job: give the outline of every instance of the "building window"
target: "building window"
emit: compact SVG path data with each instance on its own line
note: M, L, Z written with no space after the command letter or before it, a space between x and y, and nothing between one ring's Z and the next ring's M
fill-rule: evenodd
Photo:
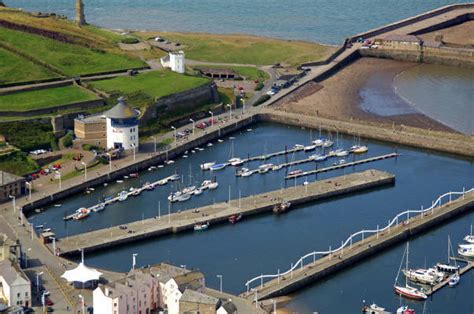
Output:
M20 298L21 297L21 293L17 293L17 298Z
M28 297L28 292L25 292L25 297Z
M114 307L117 307L117 303L114 303Z

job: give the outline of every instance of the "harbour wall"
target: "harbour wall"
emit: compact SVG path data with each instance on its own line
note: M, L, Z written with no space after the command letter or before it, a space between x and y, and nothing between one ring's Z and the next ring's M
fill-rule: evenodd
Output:
M258 114L258 121L266 121L316 129L320 127L325 130L353 135L357 134L363 137L372 139L415 147L467 156L472 158L474 155L474 137L462 134L441 132L405 126L402 125L392 126L384 124L374 125L364 121L345 121L335 120L312 116L306 116L275 110L265 110Z
M285 286L280 289L267 292L261 291L257 292L262 300L292 293L328 276L349 267L353 267L354 264L374 255L384 252L388 248L400 243L408 240L433 228L468 212L474 208L474 194L472 193L466 195L467 201L462 200L457 204L443 205L451 208L438 215L428 216L421 218L418 216L411 219L418 221L412 227L404 228L401 230L395 230L385 235L384 238L379 240L375 234L361 242L355 242L353 246L363 246L356 252L344 254L339 258L339 253L334 254L331 259L324 257L329 264L321 270L316 270L317 266L305 265L305 276L299 280L295 280L291 282L286 281ZM413 223L410 220L409 226ZM315 270L311 271L312 267Z

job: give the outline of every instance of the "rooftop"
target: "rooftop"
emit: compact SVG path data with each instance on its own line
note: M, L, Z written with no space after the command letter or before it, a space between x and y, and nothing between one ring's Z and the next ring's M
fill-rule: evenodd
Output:
M24 283L30 283L29 279L26 276L22 270L14 263L8 260L2 260L4 261L0 261L0 276L3 277L6 282L10 285L12 285L15 281L19 280L18 279Z
M24 178L20 176L15 175L7 172L1 171L0 172L0 186L16 182L16 181L20 181L25 179Z
M198 292L190 289L186 289L180 299L180 302L187 302L203 304L216 305L219 303L219 299L216 298L209 295Z
M138 117L139 113L139 111L132 108L126 104L124 99L122 97L118 99L118 104L113 107L104 113L104 116L108 118L115 119L125 119L134 118Z

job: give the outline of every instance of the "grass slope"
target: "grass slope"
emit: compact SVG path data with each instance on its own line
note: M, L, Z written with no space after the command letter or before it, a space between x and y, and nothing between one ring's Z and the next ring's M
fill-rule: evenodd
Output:
M39 170L38 164L30 157L26 154L21 152L15 152L4 156L0 156L0 170L22 176L33 172Z
M92 93L84 90L76 86L67 86L63 87L59 87L39 90L29 91L19 93L4 95L0 97L0 111L26 111L36 109L55 107L61 105L82 101L97 99L97 97Z
M47 38L41 36L25 33L4 28L0 28L0 40L19 50L37 58L51 65L65 73L67 75L71 76L125 69L144 66L145 63L137 59L132 59L124 55L106 52L104 50L90 49L76 45L67 44Z
M145 32L136 34L144 38L149 38L158 35L171 41L180 43L186 45L185 52L187 58L195 60L210 62L235 63L243 64L266 65L281 63L292 66L298 65L304 62L321 60L331 53L335 48L308 42L288 40L282 40L245 35L222 35L199 33L168 33Z
M10 82L16 82L38 80L56 77L57 75L49 70L43 67L10 52L1 48L0 49L0 84Z
M163 70L161 71L154 71L140 74L132 77L128 76L118 77L111 79L91 82L92 87L113 94L117 94L129 96L140 94L145 98L152 99L166 96L194 88L210 82L205 78L180 74L167 70ZM131 105L142 105L132 102Z

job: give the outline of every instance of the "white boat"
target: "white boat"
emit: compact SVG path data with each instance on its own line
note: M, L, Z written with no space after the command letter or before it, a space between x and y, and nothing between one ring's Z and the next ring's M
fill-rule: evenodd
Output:
M165 165L161 165L161 164L156 167L161 168L165 167L163 166Z
M54 207L60 207L63 205L61 204L54 204Z
M183 194L188 194L194 192L195 189L196 191L196 186L190 186L185 188L181 191L182 193Z
M410 309L408 306L404 305L404 306L399 307L396 312L396 314L415 314L415 310L414 309Z
M125 181L121 180L116 180L116 183L123 183Z
M179 197L180 197L182 193L179 191L175 192L170 193L170 194L167 199L169 200L167 201L173 202L177 202Z
M324 141L322 145L323 148L329 148L329 147L333 146L334 142L330 140L324 140Z
M168 183L168 179L162 179L158 181L157 180L157 184L161 186L166 185Z
M191 153L194 154L197 152L195 150L191 150Z
M458 244L459 248L466 249L474 249L474 244L459 244L459 246Z
M252 175L253 173L253 172L249 170L244 172L241 174L241 177L248 177Z
M185 158L188 158L188 155L184 155L181 157Z
M450 238L448 235L448 251L447 264L439 263L436 264L435 267L438 271L451 274L455 273L459 271L460 267L461 266L457 265L456 260L454 260L454 265L451 265L451 253L452 251L454 256L454 253L451 244Z
M103 203L101 203L97 205L92 209L95 212L99 212L104 210L105 208L105 204Z
M298 169L299 170L290 171L288 174L288 176L292 176L302 174L303 172L302 170Z
M204 148L198 147L196 147L196 150L200 151L204 151Z
M340 149L336 150L335 156L340 157L345 157L349 155L349 152L346 150L345 150Z
M277 171L281 169L282 169L283 166L281 165L276 165L272 167L271 170L273 171Z
M305 146L304 149L305 152L310 151L311 151L315 150L317 146L315 145L307 145L309 146Z
M207 189L212 182L211 180L204 180L201 184L200 188L204 190Z
M264 174L268 172L269 170L269 168L259 168L258 171L259 174Z
M191 194L189 193L184 193L177 197L177 201L181 202L189 200L191 198Z
M207 224L195 224L194 226L194 230L197 231L203 231L209 228L209 223L205 223Z
M313 144L317 147L321 147L323 144L325 140L324 138L318 138L320 139L313 140L312 143Z
M374 303L369 306L365 306L362 308L362 312L364 313L373 314L382 314L386 313L385 310L385 308L379 306Z
M123 201L127 200L128 196L128 192L126 191L122 191L117 195L119 196L118 201L122 202Z
M150 166L148 169L148 171L151 171L156 169L158 167L154 166Z
M210 167L211 172L212 171L224 169L227 165L226 163L219 163L221 164L216 164Z
M224 140L220 139L216 140L220 143L224 142Z
M208 189L211 190L213 190L217 188L218 186L218 182L212 182L208 185Z
M451 276L450 277L448 283L450 287L454 287L455 286L459 283L460 279L460 275L456 273Z
M463 256L466 257L474 257L474 245L471 247L460 247L458 250L458 254Z
M271 163L267 163L269 164L264 164L259 166L258 168L261 169L269 169L273 167L274 165Z
M169 165L174 163L174 161L172 160L167 160L166 162L165 160L165 164Z
M313 161L320 162L326 160L328 157L328 155L314 154L316 155L312 155L308 158L313 160L315 160Z
M400 274L400 269L395 280L394 288L396 293L402 296L412 299L418 300L422 300L427 299L427 295L421 291L414 287L408 285L408 279L405 275L405 285L403 286L397 284L398 278ZM405 271L408 271L409 251L409 243L407 243L407 244L403 258L404 259L406 254L406 260Z
M215 162L206 162L208 163L204 163L200 165L201 170L211 170L209 169L217 163Z
M228 162L231 164L229 165L235 166L239 166L243 164L245 162L242 159L238 158L231 158Z
M341 159L333 163L334 166L342 165L346 163L346 160L345 159Z
M471 244L474 244L474 235L466 235L468 236L464 237L464 241L465 241Z
M180 180L181 176L178 174L175 174L171 175L168 179L172 181L175 181Z
M300 144L295 144L293 147L294 150L304 150L305 146Z
M366 153L368 151L368 147L365 145L355 145L351 147L351 151L356 154Z
M212 143L208 143L207 146L208 147L212 147L214 145Z
M244 167L242 168L236 172L236 176L242 176L242 174L249 171L249 169Z
M444 274L432 268L431 268L426 269L406 270L402 270L402 271L407 278L412 281L417 282L424 284L434 285L442 280L444 276Z
M199 195L203 193L203 189L202 188L198 188L196 189L191 193L194 195Z

